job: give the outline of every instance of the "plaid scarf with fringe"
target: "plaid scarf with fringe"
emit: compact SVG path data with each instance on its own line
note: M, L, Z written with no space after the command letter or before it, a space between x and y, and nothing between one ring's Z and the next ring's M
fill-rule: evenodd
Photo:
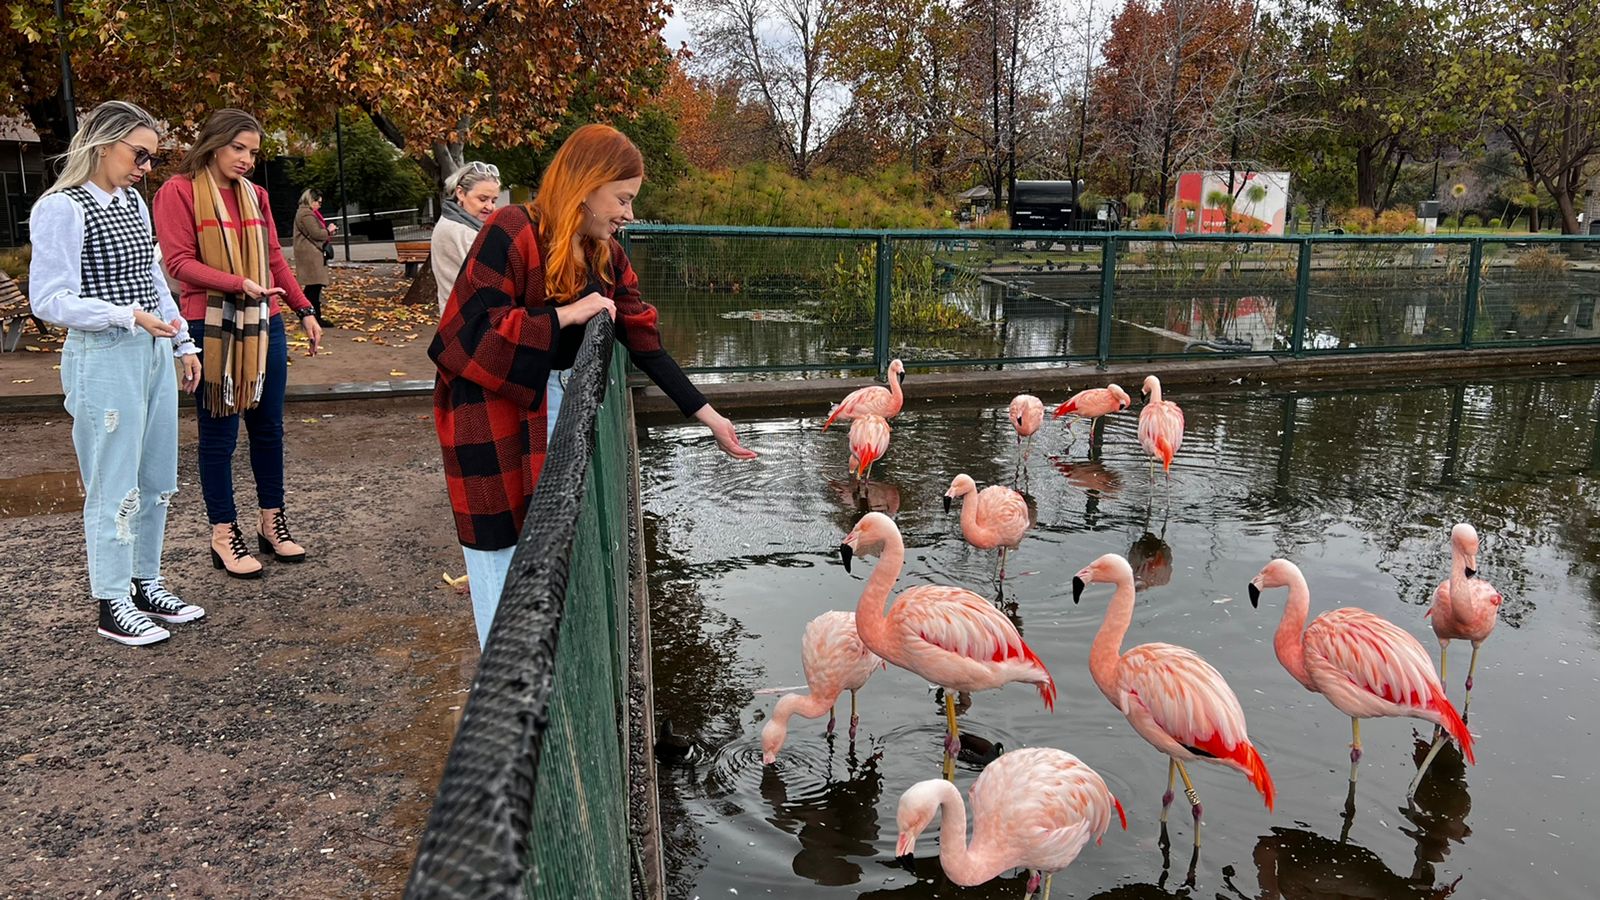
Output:
M208 290L202 358L202 388L207 409L218 415L235 414L258 405L262 392L268 347L269 297L257 298ZM195 226L200 259L206 266L245 278L270 288L269 240L254 185L244 177L232 183L241 219L236 229L227 227L231 220L218 185L207 167L193 177Z

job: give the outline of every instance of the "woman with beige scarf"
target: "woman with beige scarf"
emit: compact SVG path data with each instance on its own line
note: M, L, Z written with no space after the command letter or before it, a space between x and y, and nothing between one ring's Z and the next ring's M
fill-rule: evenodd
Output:
M262 571L237 523L231 465L241 417L246 425L260 511L256 536L258 549L283 562L302 562L307 551L291 537L284 508L283 409L287 370L287 342L279 302L286 302L299 318L315 354L322 330L282 253L266 191L247 179L259 156L264 131L252 114L227 108L210 115L181 164L181 174L168 180L154 198L157 234L169 273L182 285L180 307L201 350L202 383L197 394L200 482L211 525L212 564L238 578L258 578Z

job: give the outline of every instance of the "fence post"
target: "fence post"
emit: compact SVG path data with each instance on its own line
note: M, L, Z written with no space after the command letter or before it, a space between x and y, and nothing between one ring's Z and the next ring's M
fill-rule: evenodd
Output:
M1308 235L1299 244L1293 327L1291 338L1291 354L1295 357L1302 357L1304 350L1304 341L1308 318L1309 292L1312 257L1312 238Z
M1483 247L1483 238L1475 238L1471 241L1462 324L1461 350L1469 350L1473 347L1480 281L1480 270L1482 265Z
M890 315L892 294L893 250L891 240L887 234L880 234L877 239L875 277L874 346L874 362L879 379L886 378L889 359Z
M1102 265L1098 320L1097 351L1097 366L1102 370L1108 368L1114 305L1113 301L1117 252L1117 241L1115 237L1107 236L1102 246Z

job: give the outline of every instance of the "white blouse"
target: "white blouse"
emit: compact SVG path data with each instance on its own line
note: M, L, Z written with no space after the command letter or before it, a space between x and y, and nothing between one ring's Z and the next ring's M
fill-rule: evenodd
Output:
M33 313L45 321L81 331L95 332L118 328L131 331L138 327L134 322L135 305L122 306L82 294L82 252L85 233L85 216L79 204L62 192L52 192L34 204L29 221L33 251L29 271L29 294ZM167 283L158 252L152 265L151 276L159 307L159 317L165 322L180 321L180 329L173 339L175 357L198 353ZM118 191L124 202L131 203L148 229L152 219L139 193L125 188ZM114 196L90 181L83 185L102 208L110 204Z

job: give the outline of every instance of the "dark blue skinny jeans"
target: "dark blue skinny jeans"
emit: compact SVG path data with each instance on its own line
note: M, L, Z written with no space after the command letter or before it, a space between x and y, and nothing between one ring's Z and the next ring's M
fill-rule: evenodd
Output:
M283 418L288 354L283 316L271 316L267 358L260 404L240 414L213 416L205 408L202 390L195 394L199 437L198 462L202 493L211 525L237 521L232 468L232 460L237 444L239 420L243 418L248 437L250 465L255 481L258 504L261 509L278 509L284 506ZM203 355L205 326L203 322L190 322L190 331ZM243 528L248 533L255 525L251 523Z

